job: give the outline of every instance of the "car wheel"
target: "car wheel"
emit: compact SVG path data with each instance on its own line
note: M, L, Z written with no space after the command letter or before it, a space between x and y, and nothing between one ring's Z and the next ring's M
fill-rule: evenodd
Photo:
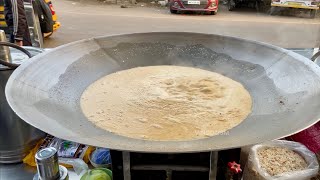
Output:
M213 11L212 10L211 15L216 15L217 13L217 11Z
M170 12L173 14L177 14L177 10L170 9Z
M310 10L310 18L315 18L317 10Z
M235 7L235 3L234 0L228 0L228 2L227 6L229 11L233 11Z
M257 12L260 12L261 10L261 2L258 0L256 0L255 4L255 8Z
M269 14L271 15L275 15L277 10L277 7L272 6L270 9Z

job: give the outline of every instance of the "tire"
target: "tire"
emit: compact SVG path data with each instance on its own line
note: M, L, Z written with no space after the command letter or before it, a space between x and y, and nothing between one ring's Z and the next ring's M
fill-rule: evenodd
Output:
M277 7L272 6L270 9L269 15L275 15L277 10Z
M258 0L256 0L255 4L255 8L257 12L260 12L261 10L261 2Z
M315 18L316 16L316 14L317 10L310 10L310 18Z
M214 15L218 14L217 13L217 11L213 11L209 14Z
M233 11L235 7L235 3L234 0L228 0L227 7L228 7L228 11Z
M178 13L177 10L170 9L170 12L173 14L177 14Z

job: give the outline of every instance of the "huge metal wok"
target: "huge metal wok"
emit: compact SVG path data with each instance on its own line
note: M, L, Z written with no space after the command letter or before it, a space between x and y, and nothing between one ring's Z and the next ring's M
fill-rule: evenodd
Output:
M266 44L225 36L181 32L177 33L146 33L110 36L79 41L65 45L36 56L29 61L21 65L12 75L6 87L6 96L10 105L19 116L28 123L48 133L61 138L95 146L132 151L157 152L195 152L233 148L280 138L295 133L312 125L318 121L320 116L320 70L318 66L308 59L290 51ZM111 133L94 126L81 112L79 100L82 93L91 83L106 75L121 70L142 66L152 66L155 65L174 65L195 67L220 73L242 83L249 91L253 99L253 106L252 113L239 125L223 134L208 138L190 141L151 141L128 138Z

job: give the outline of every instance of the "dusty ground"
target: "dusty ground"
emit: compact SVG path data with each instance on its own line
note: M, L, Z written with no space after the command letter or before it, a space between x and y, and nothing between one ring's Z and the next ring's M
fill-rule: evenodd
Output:
M176 15L170 14L167 8L155 7L145 7L137 6L129 8L122 8L118 5L106 5L106 3L93 3L65 0L52 0L62 26L52 37L45 41L46 47L55 47L70 42L86 38L115 34L126 33L156 31L183 31L207 33L221 34L261 41L287 48L308 48L319 47L320 43L320 18L314 19L284 16L271 16L265 13L257 13L254 11L240 10L231 12L227 11L224 7L220 8L218 15L196 15L192 14Z

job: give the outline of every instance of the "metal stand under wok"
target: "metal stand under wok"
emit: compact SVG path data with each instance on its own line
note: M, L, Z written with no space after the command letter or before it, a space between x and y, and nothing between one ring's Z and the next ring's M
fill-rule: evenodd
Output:
M152 154L138 153L123 151L117 151L111 150L113 177L114 180L131 180L147 178L149 176L153 178L171 180L182 179L186 179L186 175L190 180L195 178L200 179L217 180L217 175L218 153L219 152L215 151L202 153L180 154ZM181 162L181 158L185 158L186 161ZM153 162L160 158L162 159L158 162Z

